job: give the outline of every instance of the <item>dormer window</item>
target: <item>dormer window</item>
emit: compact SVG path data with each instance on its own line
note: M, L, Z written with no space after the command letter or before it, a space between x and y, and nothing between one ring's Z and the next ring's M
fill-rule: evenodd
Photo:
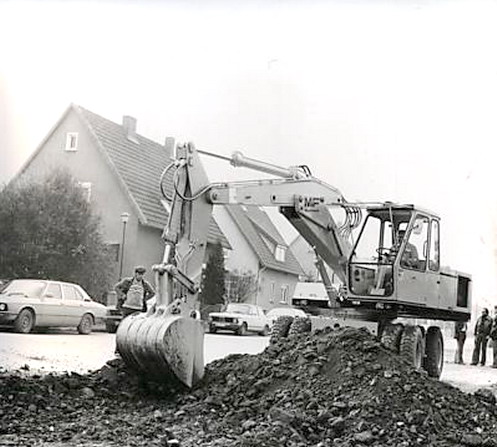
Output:
M281 245L277 245L275 249L275 258L276 260L281 262L285 262L286 248L286 247Z
M68 132L66 135L66 141L65 150L68 151L75 151L77 150L78 142L78 133L76 132Z

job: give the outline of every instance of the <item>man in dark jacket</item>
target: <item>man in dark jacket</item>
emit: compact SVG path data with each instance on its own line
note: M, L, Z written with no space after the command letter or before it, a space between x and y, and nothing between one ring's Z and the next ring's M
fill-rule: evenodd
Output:
M491 366L494 368L497 368L497 306L495 306L494 309L494 314L492 322L492 325L490 333L490 338L492 339L493 357L493 362Z
M114 288L117 294L118 309L120 308L124 317L134 313L146 311L146 301L156 295L152 287L143 277L146 271L145 267L139 266L135 268L135 272L133 277L125 278L118 282Z
M475 326L474 334L475 336L475 346L473 352L472 361L471 365L477 365L480 360L480 366L484 366L486 361L486 351L488 340L490 333L492 325L492 319L490 318L488 309L484 308L480 317L479 317Z

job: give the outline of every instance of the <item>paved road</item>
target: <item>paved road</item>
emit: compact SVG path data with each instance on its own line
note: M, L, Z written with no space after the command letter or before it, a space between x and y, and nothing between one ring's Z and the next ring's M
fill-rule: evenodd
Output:
M9 332L0 332L0 368L4 370L17 370L24 367L32 374L39 373L72 371L83 373L100 368L109 360L114 358L115 335L102 332L95 332L88 336L80 335L72 331L50 331L49 333L29 334L17 334ZM473 343L473 339L468 339L465 351L465 357L466 365L454 365L455 342L451 339L446 339L444 372L441 379L466 391L472 391L485 386L493 386L497 391L497 370L489 367L469 366ZM206 334L205 341L204 358L207 363L232 353L244 353L255 354L262 351L267 345L269 341L268 337L252 336L239 337L234 335L214 334ZM488 348L488 357L491 358L492 350Z
M102 332L94 332L90 335L79 335L75 330L58 331L52 330L48 333L24 334L18 334L10 332L0 332L0 368L6 370L28 369L32 373L39 373L72 371L83 373L100 368L109 360L115 357L115 335ZM231 353L244 353L255 354L262 351L267 345L270 337L246 336L242 338L233 335L211 334L205 334L205 343L204 356L206 364Z

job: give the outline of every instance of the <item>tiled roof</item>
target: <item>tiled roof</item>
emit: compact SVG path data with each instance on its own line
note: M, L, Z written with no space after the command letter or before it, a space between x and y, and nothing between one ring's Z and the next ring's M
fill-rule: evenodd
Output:
M159 183L161 175L164 169L170 162L171 153L165 146L137 134L136 135L136 143L127 138L124 127L85 109L79 106L73 107L86 122L101 146L106 152L140 211L142 216L142 224L161 229L166 225L168 214L161 202L162 197L160 192ZM213 243L220 241L224 248L232 248L212 216L209 223L209 231L208 242ZM172 179L170 175L166 180L166 189L172 190Z
M237 225L249 244L257 255L262 265L268 268L275 270L298 275L303 273L301 268L298 262L279 232L267 214L259 207L251 206L242 207L241 205L226 205L226 209ZM274 253L265 241L264 238L268 239L273 244L277 244L286 247L285 261L283 262L276 260Z

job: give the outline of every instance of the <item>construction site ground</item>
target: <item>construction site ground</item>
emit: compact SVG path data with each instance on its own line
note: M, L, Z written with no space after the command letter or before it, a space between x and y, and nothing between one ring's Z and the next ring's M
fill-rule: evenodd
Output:
M115 336L98 332L87 337L69 333L29 334L0 333L0 446L98 447L103 446L315 446L397 446L434 445L447 446L468 445L497 446L497 414L495 400L497 389L497 369L454 364L454 340L446 339L444 373L440 382L414 370L402 359L381 345L366 330L340 329L295 337L271 344L268 337L206 334L205 359L208 364L204 381L191 391L172 386L151 384L130 373L114 355ZM473 339L468 339L465 352L466 364L470 359Z

